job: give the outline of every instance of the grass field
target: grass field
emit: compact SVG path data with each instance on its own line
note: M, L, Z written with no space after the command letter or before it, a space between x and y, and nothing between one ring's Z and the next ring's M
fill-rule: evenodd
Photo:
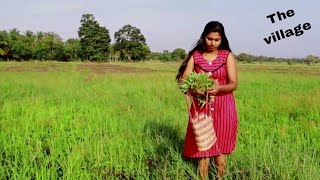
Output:
M0 179L173 179L197 179L196 162L181 157L187 123L187 114L184 95L180 93L174 80L179 63L116 63L102 64L94 63L22 62L0 62ZM227 179L320 179L320 66L294 65L272 63L270 64L239 64L239 86L235 94L239 117L238 141L234 154L228 156ZM211 166L210 177L215 176L215 168Z

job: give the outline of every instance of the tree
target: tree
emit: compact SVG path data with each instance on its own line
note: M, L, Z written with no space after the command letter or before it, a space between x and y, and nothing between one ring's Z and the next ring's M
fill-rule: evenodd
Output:
M314 65L316 63L320 62L320 61L319 57L312 55L308 55L306 58L305 62L310 65Z
M253 56L249 54L243 53L242 53L238 55L237 58L239 62L246 62L251 63L253 60Z
M81 46L80 41L81 40L72 38L70 39L69 39L65 42L64 47L64 53L65 57L64 57L66 61L79 59L81 51Z
M185 50L181 48L179 48L175 49L172 53L172 60L181 60L186 58L186 54Z
M149 54L149 58L152 60L161 60L162 54L161 52L152 52Z
M28 60L32 58L32 50L33 46L32 37L32 33L29 31L28 30L25 34L27 35L20 34L18 30L16 29L14 29L9 32L9 35L11 39L11 44L12 58L16 60Z
M97 22L92 14L84 14L82 15L81 24L78 33L80 39L81 49L82 58L88 60L103 60L107 58L109 54L110 50L110 46L111 40L108 29L105 27L100 26L98 22Z
M38 38L38 42L35 53L37 54L37 59L52 60L61 60L64 56L64 48L62 39L58 34L51 32L47 33L38 33L39 37Z
M113 45L115 44L111 45L110 50L109 61L118 61L120 57L120 55L119 51L115 50L115 45Z
M37 32L35 36L35 45L33 51L33 58L37 60L41 60L45 59L46 52L45 51L45 46L43 42L43 38L45 33L43 32Z
M12 57L11 44L12 46L11 39L8 32L4 31L0 31L0 58L3 59L8 60Z
M170 52L168 50L164 50L162 56L160 60L165 61L169 61L171 58Z
M32 31L28 30L24 32L26 33L25 34L24 39L25 43L27 46L28 50L30 53L28 57L26 58L29 59L33 58L34 53L36 44L36 36Z
M146 40L144 36L139 29L133 26L129 25L125 25L118 31L114 34L115 42L114 49L120 53L120 58L123 60L134 60L132 61L140 60L144 60L150 54L150 50L146 43Z

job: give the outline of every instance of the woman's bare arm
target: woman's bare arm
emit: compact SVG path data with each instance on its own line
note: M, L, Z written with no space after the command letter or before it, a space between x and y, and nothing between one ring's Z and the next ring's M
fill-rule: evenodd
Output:
M227 59L227 71L229 82L227 85L216 85L213 89L208 91L210 94L211 95L215 95L220 92L231 92L236 90L238 86L238 82L237 67L237 62L233 54L230 52Z

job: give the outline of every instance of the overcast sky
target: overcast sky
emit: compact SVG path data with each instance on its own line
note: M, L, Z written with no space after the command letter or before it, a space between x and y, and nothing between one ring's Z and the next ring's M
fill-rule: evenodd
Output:
M310 54L320 56L320 48L319 44L320 40L320 1L310 0L299 1L285 0L267 0L269 1L241 0L218 1L210 0L195 1L187 0L160 0L156 1L146 0L92 0L90 1L84 0L1 0L0 21L0 30L8 30L16 27L21 33L26 30L52 32L56 32L65 40L69 38L76 38L82 14L87 13L93 14L98 22L109 30L111 38L113 39L114 33L126 24L130 24L140 29L145 36L152 51L157 51L161 52L166 49L171 51L179 47L189 51L201 34L206 23L213 20L219 21L225 26L226 34L229 40L231 48L235 54L243 52L257 55L261 55L281 57L304 57ZM302 25L307 22L311 24L311 29L305 31L303 35L297 37L293 36L268 44L262 39L270 37L271 33L281 29L285 30L292 29L300 24ZM292 8L295 12L294 16L272 24L270 20L265 17L278 11L285 12Z

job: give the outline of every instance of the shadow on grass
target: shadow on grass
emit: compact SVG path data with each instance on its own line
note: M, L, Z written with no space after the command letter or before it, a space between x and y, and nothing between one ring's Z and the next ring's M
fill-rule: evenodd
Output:
M162 173L160 175L166 174L165 170L167 170L169 166L174 166L180 159L191 168L191 172L188 169L186 172L187 179L194 179L194 175L190 174L191 173L196 173L197 169L198 163L196 159L192 159L186 158L182 156L184 144L185 137L184 130L185 127L177 125L169 125L165 123L161 123L154 121L150 121L146 124L144 129L147 135L147 138L150 138L155 146L155 151L148 153L147 162L149 169L150 174L157 174Z

